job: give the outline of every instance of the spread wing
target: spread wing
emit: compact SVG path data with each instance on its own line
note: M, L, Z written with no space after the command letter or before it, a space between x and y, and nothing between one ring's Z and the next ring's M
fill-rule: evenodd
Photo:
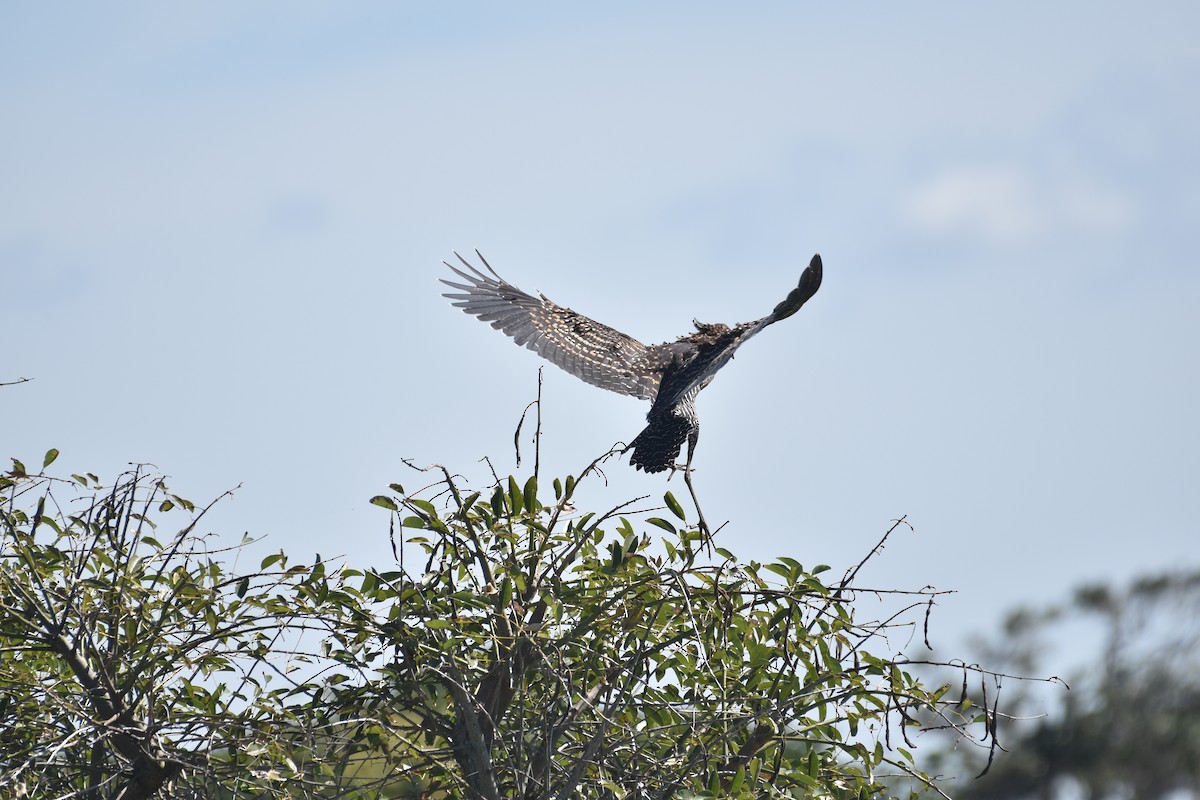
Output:
M692 396L713 380L717 372L731 360L739 347L768 326L795 314L820 288L823 275L823 262L817 253L803 272L797 285L784 300L777 304L772 313L756 321L739 325L716 338L697 347L694 355L668 368L661 393L656 399L654 408L670 407Z
M629 336L557 304L542 296L534 297L505 282L476 251L491 276L485 275L455 252L466 271L444 262L463 282L442 279L441 283L460 291L444 294L455 306L479 318L562 369L591 384L608 390L653 401L658 389L659 373L652 366L652 354L650 348Z

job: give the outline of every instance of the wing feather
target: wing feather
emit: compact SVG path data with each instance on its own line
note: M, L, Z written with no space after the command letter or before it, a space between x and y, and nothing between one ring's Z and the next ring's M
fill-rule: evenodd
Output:
M796 288L768 315L760 319L734 327L715 340L698 347L681 362L673 365L664 381L664 390L656 398L655 409L672 407L697 393L711 382L719 370L731 360L740 346L769 326L796 313L820 289L823 273L822 258L817 253L803 272Z
M557 305L544 296L534 297L505 282L476 251L491 275L486 275L455 253L467 271L444 262L463 282L441 279L442 283L458 291L445 293L455 307L479 318L562 369L591 384L608 390L653 401L658 389L659 373L651 368L653 355L650 348L631 337L565 307Z

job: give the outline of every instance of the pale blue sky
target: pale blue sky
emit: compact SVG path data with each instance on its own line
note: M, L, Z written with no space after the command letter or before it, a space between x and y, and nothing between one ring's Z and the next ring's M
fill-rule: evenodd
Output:
M901 513L918 529L895 539L873 568L874 583L959 590L934 616L934 643L947 658L968 633L989 630L1011 604L1056 599L1072 583L1196 563L1200 389L1197 250L1200 215L1200 7L1192 2L1011 2L1000 4L604 4L583 9L556 4L203 4L7 5L0 13L0 278L6 339L0 380L36 379L1 391L3 453L32 461L58 446L64 468L112 475L130 461L153 461L197 501L241 483L210 524L233 540L246 529L299 556L340 554L360 565L387 561L386 514L366 502L392 481L417 484L400 459L443 463L483 481L482 455L511 470L511 430L534 390L539 359L447 305L437 281L452 250L481 249L503 276L652 343L685 333L693 318L731 323L759 317L787 293L814 251L825 256L826 285L801 313L750 343L702 396L697 479L710 521L730 520L722 541L742 556L850 566ZM646 405L546 372L544 470L563 475L641 429ZM664 480L613 462L586 501L598 507L665 490Z

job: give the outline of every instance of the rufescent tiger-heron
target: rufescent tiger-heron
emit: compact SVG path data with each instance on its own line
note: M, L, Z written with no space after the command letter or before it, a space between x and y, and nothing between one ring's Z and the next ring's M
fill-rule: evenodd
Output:
M675 468L683 442L689 443L685 473L689 472L700 430L695 404L697 395L731 359L739 347L768 326L795 314L818 290L822 281L822 261L819 254L813 256L797 285L766 317L734 326L693 322L697 330L672 342L648 346L627 335L549 300L543 294L533 297L503 280L476 250L489 276L455 253L465 270L443 261L463 282L442 279L442 283L458 291L444 294L454 305L486 322L565 371L597 387L652 401L645 428L628 447L632 466L653 473Z

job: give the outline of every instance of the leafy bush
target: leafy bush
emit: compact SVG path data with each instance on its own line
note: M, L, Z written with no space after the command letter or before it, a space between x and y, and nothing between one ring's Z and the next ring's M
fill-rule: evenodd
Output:
M632 501L598 514L574 511L575 479L554 480L548 492L535 476L498 480L484 491L468 491L444 468L426 489L408 494L399 484L371 501L389 511L397 564L382 570L328 564L294 565L280 552L250 572L230 565L237 550L197 531L205 512L139 467L105 487L95 475L31 475L16 461L5 478L0 572L0 789L10 797L327 797L528 798L867 797L887 792L894 776L907 776L916 791L931 784L913 765L910 735L926 728L979 726L977 739L986 739L994 712L917 681L887 637L920 630L936 591L863 588L856 580L864 561L831 582L829 568L784 558L769 564L742 563L690 524L682 507L668 492L662 509L634 510ZM884 620L861 620L854 601L865 593L901 601ZM167 536L159 530L178 518L183 523ZM954 666L962 683L973 668Z

